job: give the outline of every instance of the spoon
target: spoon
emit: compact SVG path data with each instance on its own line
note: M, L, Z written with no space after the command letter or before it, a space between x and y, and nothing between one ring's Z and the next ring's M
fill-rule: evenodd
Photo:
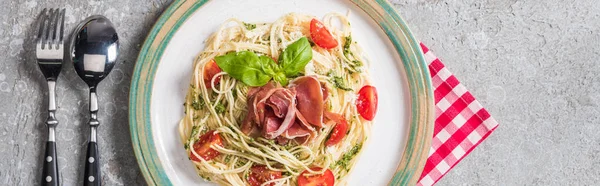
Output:
M98 104L96 91L98 83L100 82L108 75L115 65L119 47L118 40L118 36L113 25L106 17L97 15L87 18L78 25L72 35L70 49L71 58L78 76L89 86L90 100L89 108L90 112L90 133L87 151L84 178L84 185L97 186L101 186L101 173L99 161L99 155L97 143L97 128L100 123L97 119Z

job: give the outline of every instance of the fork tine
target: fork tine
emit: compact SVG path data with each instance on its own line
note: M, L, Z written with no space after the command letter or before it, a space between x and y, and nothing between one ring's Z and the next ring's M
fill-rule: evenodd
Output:
M60 14L60 25L59 30L60 28L59 37L59 41L58 45L63 44L64 30L65 14L66 10L64 9L63 8Z
M58 49L58 45L60 36L60 28L61 24L60 21L61 9L58 9L57 7L55 14L55 24L53 28L53 41L54 49Z
M54 9L49 9L47 16L46 14L45 22L44 31L42 39L42 49L44 49L48 47L47 45L50 37L50 30L52 27L52 19L51 19L54 12Z
M46 50L48 41L49 35L50 26L51 22L51 19L50 19L53 12L53 9L48 9L48 13L44 15L44 24L42 29L41 44L41 48Z
M38 32L36 36L36 43L38 43L42 42L43 29L45 25L44 24L46 16L46 12L47 10L45 7L40 14L39 14L37 19L38 23L38 27L37 28Z
M53 48L54 40L56 32L56 16L58 12L58 9L53 9L52 13L49 16L48 36L48 40L47 41L49 50Z
M56 46L57 40L57 27L58 23L59 9L54 9L53 13L50 18L51 20L51 24L49 34L49 42L48 40L49 49L56 49L55 44Z

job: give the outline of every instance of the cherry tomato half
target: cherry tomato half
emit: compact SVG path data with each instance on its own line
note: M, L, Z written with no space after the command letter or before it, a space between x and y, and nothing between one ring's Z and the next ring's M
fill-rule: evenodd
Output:
M334 48L338 45L338 41L334 38L330 32L320 21L316 19L312 19L310 23L310 32L311 38L316 45L323 48L328 49Z
M346 132L348 131L348 124L346 120L341 115L334 113L327 113L326 111L326 116L330 119L336 122L336 123L331 133L329 139L325 142L326 146L332 146L338 143L346 136Z
M299 175L301 176L298 176L298 186L334 186L335 180L333 173L328 169L321 175L305 176L305 174L308 174L308 171L306 170ZM323 168L311 168L314 170L320 170Z
M205 65L204 69L203 78L204 82L208 89L212 89L212 85L211 81L214 76L222 71L216 63L215 60L211 60ZM218 84L220 81L221 76L218 76L215 80L215 84Z
M211 130L201 136L198 141L196 141L193 145L193 149L196 153L197 154L205 160L208 161L220 155L221 154L210 146L214 145L223 146L223 143L221 138L220 135L213 130ZM190 157L192 161L200 161L200 159L196 157L193 153L190 152Z
M358 98L356 102L357 109L360 115L365 119L371 121L373 120L376 114L378 102L378 98L376 88L372 86L368 85L366 85L359 90L358 94Z
M268 169L266 166L262 165L255 165L250 168L251 171L247 180L250 185L253 186L259 186L265 182L276 179L282 178L282 173L278 171L273 171ZM275 184L276 183L272 183L268 185L270 186L274 186Z

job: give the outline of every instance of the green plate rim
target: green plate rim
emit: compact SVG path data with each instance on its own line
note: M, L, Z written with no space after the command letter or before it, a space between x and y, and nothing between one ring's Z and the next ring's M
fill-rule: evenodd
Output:
M381 28L391 41L402 60L401 64L405 69L409 90L411 111L406 145L396 172L390 181L388 185L415 185L419 179L429 152L433 129L433 118L434 110L433 93L429 70L418 41L414 37L406 23L386 0L348 0L355 4L369 15ZM160 60L165 49L172 37L183 23L196 11L209 0L175 0L163 13L152 28L143 45L136 62L131 82L129 100L129 122L133 148L142 174L149 185L173 185L166 174L158 157L151 129L151 94L154 76Z

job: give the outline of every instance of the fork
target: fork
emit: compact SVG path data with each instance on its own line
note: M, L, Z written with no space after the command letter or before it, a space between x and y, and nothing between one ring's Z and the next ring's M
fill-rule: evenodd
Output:
M55 116L56 106L56 96L55 91L56 81L61 69L64 58L64 42L63 38L64 32L64 25L65 9L48 9L43 9L38 18L38 33L36 37L36 48L35 52L38 65L47 82L48 88L48 117L46 121L46 125L48 130L48 138L46 142L45 156L43 162L44 162L41 181L41 185L59 186L59 175L56 151L55 130L58 123Z

